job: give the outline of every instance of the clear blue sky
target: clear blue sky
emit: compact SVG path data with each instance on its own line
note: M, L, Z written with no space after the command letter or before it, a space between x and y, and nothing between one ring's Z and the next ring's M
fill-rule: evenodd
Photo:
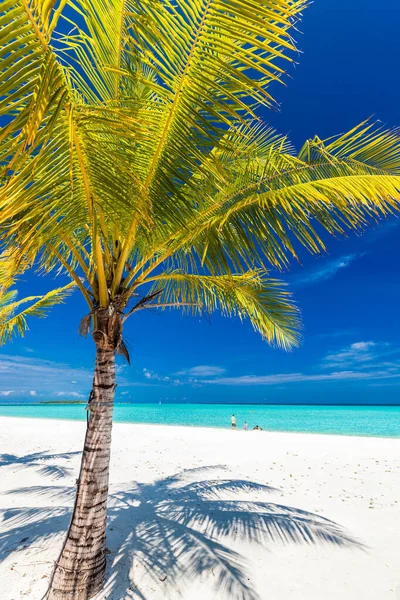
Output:
M290 354L269 348L253 331L249 324L214 316L210 320L184 317L177 312L152 313L143 311L129 321L126 336L130 346L132 367L119 363L117 397L119 401L363 403L400 403L400 352L399 313L400 299L399 246L400 222L394 219L374 230L345 240L328 239L329 254L317 258L304 255L301 266L296 265L285 275L303 312L304 338L301 347ZM305 12L297 42L302 52L287 84L274 90L282 108L279 113L265 112L265 120L290 137L297 147L307 138L316 134L325 137L344 131L373 114L389 126L400 125L400 105L399 58L400 4L395 0L316 0ZM86 311L84 303L77 294L66 305L55 308L47 320L31 320L27 336L3 348L0 355L0 401L64 399L86 397L90 388L94 354L91 342L77 336L79 321ZM21 287L21 294L45 291L55 285L52 280L30 276Z

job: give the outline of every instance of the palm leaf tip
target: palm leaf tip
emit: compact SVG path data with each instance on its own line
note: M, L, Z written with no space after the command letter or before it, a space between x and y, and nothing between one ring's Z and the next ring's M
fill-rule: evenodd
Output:
M25 332L28 328L27 317L35 316L40 318L47 316L48 312L54 305L62 303L75 289L75 283L72 282L60 288L55 289L42 296L30 296L19 300L15 300L16 296L14 292L10 292L2 291L0 299L0 345L4 345L6 342L11 341L14 335L24 336ZM29 306L20 310L24 304L29 304Z
M224 316L237 317L242 321L249 320L255 330L270 344L288 350L300 344L301 319L298 308L284 283L266 276L262 271L253 270L238 274L208 275L190 274L178 271L173 271L156 277L155 290L159 285L162 289L155 305L181 306L185 310L196 314L200 312L210 314L215 311L220 311Z
M299 244L314 254L326 250L322 234L341 235L363 230L369 225L397 212L400 207L400 138L398 129L386 130L366 121L347 133L333 139L323 141L317 137L307 141L296 157L283 141L268 134L268 130L251 124L247 132L249 153L243 152L236 158L222 157L228 184L210 195L212 199L194 223L198 230L196 241L200 250L204 247L205 261L223 261L229 247L229 260L244 261L250 267L255 262L280 268L289 266L289 256L297 257ZM254 138L254 152L250 142ZM246 140L246 135L236 136Z
M300 312L291 294L287 289L285 284L279 280L266 278L261 281L262 286L259 293L260 299L260 308L256 312L255 316L250 315L250 320L255 328L269 344L275 345L280 348L290 350L300 345L301 339L301 333L302 325Z

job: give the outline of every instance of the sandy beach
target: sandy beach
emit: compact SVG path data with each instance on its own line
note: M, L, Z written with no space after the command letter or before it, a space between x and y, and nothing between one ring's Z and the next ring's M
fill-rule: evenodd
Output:
M400 439L392 439L224 430L151 425L116 424L114 428L108 532L108 565L106 589L96 600L159 600L164 599L311 600L400 600ZM42 599L69 520L85 424L76 422L2 417L0 421L0 575L2 600Z

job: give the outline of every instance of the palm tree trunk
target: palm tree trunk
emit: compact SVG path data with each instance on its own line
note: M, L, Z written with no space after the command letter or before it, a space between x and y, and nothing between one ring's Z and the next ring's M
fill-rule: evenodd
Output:
M98 337L94 337L96 344L96 363L92 390L88 406L88 423L73 513L66 540L54 569L47 596L47 600L86 600L92 597L103 587L106 563L106 516L109 479L109 470L111 443L112 419L115 389L115 346L108 334L108 322L105 327L97 330Z

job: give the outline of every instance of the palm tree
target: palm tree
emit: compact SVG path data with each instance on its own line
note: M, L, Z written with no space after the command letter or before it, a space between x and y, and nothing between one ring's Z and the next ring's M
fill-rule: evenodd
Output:
M142 309L178 307L195 313L217 311L249 320L266 341L288 349L299 341L298 310L282 284L268 275L268 267L285 268L299 243L314 253L324 248L321 230L336 233L363 226L396 208L400 186L400 147L397 131L384 131L367 122L346 134L326 142L313 138L296 155L286 139L257 122L256 106L273 104L269 83L281 80L284 62L295 48L289 32L304 5L303 0L200 0L67 0L3 0L0 16L1 26L0 117L5 123L0 136L0 232L7 273L15 275L28 268L67 273L85 298L89 312L81 321L80 332L85 335L91 329L96 348L94 381L88 404L88 424L72 520L49 588L48 599L89 599L103 586L106 557L105 535L116 352L129 357L123 338L123 326L128 318Z

